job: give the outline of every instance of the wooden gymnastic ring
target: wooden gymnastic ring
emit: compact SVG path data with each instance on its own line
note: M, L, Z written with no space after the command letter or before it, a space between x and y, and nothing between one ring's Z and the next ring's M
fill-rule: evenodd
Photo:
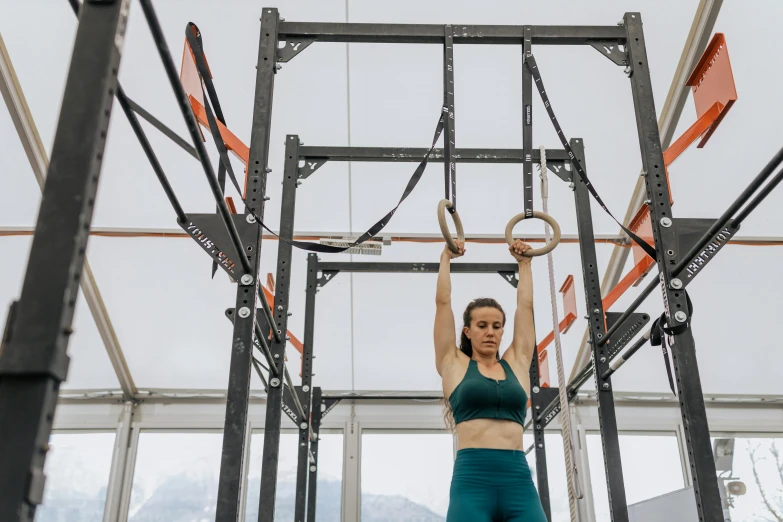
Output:
M449 248L455 253L459 252L459 248L456 243L449 230L446 220L446 209L451 208L452 204L449 200L443 199L438 203L438 220L442 234ZM455 225L457 234L457 240L464 242L464 233L461 221L458 212L454 211L451 215Z
M543 255L549 253L559 244L561 236L561 231L557 222L551 216L534 210L531 217L543 220L551 226L553 231L553 236L549 243L542 247L537 249L530 249L522 255L528 257L534 257ZM513 233L513 229L515 225L526 218L525 213L520 213L512 218L507 225L505 231L505 238L510 247L514 242Z

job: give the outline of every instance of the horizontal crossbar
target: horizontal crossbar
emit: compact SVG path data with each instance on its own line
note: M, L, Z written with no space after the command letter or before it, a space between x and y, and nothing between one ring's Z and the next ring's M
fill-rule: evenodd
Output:
M419 148L381 147L344 147L300 146L299 151L300 158L316 158L334 161L397 162L421 162L429 149ZM523 163L523 149L473 149L457 148L451 157L456 161L464 163ZM570 161L566 151L561 149L546 150L547 161ZM442 162L444 158L443 149L434 149L429 161ZM540 149L534 149L532 153L532 161L537 164L540 160Z

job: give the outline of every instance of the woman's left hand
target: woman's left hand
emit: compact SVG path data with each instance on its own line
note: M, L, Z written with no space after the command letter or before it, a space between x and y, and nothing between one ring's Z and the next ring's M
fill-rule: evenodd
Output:
M526 243L519 239L516 239L513 244L509 246L509 250L512 256L519 262L531 263L532 257L522 255L526 252L532 249L532 247Z

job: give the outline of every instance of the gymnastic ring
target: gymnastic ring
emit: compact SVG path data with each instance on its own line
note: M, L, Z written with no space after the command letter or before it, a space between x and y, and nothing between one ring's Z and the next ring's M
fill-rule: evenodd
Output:
M561 233L560 228L557 222L550 215L533 210L532 217L543 220L551 226L553 231L553 236L549 243L542 247L537 249L531 249L522 254L527 257L534 257L546 254L553 250L560 243ZM507 225L505 231L505 238L510 247L514 242L513 233L513 229L515 225L526 218L525 213L520 213L512 218Z
M455 253L459 252L459 248L456 243L449 230L446 220L446 209L451 208L452 204L449 200L443 199L438 203L438 220L442 234L450 250ZM464 242L464 233L461 221L458 212L454 211L451 215L455 225L457 234L457 240L459 241Z

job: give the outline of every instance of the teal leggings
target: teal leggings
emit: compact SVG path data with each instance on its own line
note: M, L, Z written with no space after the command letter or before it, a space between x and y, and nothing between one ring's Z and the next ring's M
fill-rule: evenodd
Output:
M446 522L547 522L524 452L516 450L508 450L472 448L459 450L456 457L450 491L450 502Z

